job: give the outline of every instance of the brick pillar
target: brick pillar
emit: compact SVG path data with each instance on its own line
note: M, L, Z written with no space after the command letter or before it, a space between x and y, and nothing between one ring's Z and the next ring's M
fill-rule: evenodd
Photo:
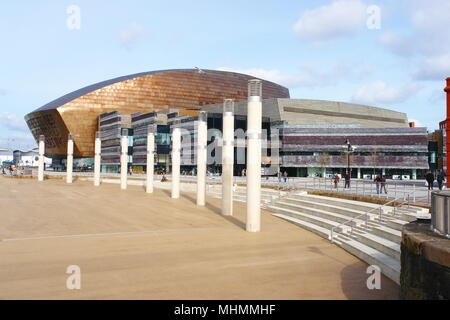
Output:
M446 87L444 90L447 94L447 101L446 132L446 158L447 170L446 174L448 175L450 167L450 77L446 79ZM447 177L447 188L450 188L450 177Z

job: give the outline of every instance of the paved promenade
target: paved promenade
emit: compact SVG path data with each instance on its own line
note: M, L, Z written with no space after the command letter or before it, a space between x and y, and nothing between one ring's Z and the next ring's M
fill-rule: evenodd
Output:
M245 208L243 204L235 203L235 217L220 216L220 199L209 199L206 207L200 208L195 205L195 193L183 193L179 200L171 199L167 190L157 189L153 195L147 195L141 186L129 186L128 190L122 192L117 184L104 184L96 189L91 183L78 180L69 186L62 180L47 180L42 183L29 179L14 179L0 176L0 299L397 299L399 286L382 276L382 290L367 290L366 264L343 250L316 235L263 212L261 233L252 234L244 231ZM81 290L67 290L66 285L68 265L78 265L81 269Z

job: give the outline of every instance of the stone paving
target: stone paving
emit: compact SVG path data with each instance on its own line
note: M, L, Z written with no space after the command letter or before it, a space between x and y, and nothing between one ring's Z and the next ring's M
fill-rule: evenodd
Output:
M195 204L195 193L182 192L181 199L171 199L168 190L157 189L153 195L146 194L142 186L130 186L125 192L116 184L104 184L96 188L89 182L78 179L70 186L62 180L47 180L41 183L31 179L15 179L0 176L0 299L398 299L399 287L390 280L382 276L382 290L369 290L366 285L367 277L367 265L347 252L316 235L272 216L264 210L262 216L262 233L245 233L245 204L235 203L233 218L220 216L220 199L207 198L207 207L198 208ZM66 286L68 275L66 271L71 264L81 267L81 290L68 290Z

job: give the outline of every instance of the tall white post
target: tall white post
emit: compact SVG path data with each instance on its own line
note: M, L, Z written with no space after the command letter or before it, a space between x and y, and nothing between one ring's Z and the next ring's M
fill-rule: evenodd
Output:
M101 144L100 131L96 133L95 145L95 149L94 168L94 186L99 186L100 184L100 180L101 160Z
M39 140L39 153L38 172L38 181L44 181L44 165L45 145L45 137L42 135L40 135Z
M181 133L180 128L174 128L172 134L172 183L171 187L172 189L171 198L180 198L180 161Z
M127 185L128 165L128 132L127 128L122 130L121 145L121 189L123 190L127 189Z
M154 182L154 165L155 141L154 126L150 125L148 129L147 140L147 170L146 191L148 193L153 193L154 189L153 180Z
M223 113L223 133L222 156L222 215L233 215L233 193L234 149L234 99L225 99Z
M249 80L248 91L247 140L247 213L246 230L249 232L259 232L261 227L261 212L260 208L261 190L261 144L262 122L262 104L261 100L262 88L262 84L261 80Z
M70 185L73 181L73 158L74 146L73 135L69 134L68 138L67 151L66 170L66 182Z
M197 183L197 205L201 206L205 206L206 190L207 149L207 113L202 111L199 114L197 126Z
M357 168L357 178L360 179L361 179L361 168Z

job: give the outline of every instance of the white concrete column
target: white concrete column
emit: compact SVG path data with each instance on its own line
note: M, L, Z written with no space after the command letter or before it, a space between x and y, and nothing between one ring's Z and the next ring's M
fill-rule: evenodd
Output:
M417 180L417 169L413 169L412 172L412 178L413 180Z
M357 178L360 179L361 179L361 168L357 168Z
M326 175L326 168L322 168L322 177L325 177Z
M181 133L180 128L174 128L172 132L172 182L171 186L172 190L171 197L176 199L180 197L180 164L181 158L180 160L181 142Z
M67 149L66 171L66 182L70 185L73 181L73 161L74 143L72 134L69 134L68 138Z
M201 206L205 206L206 190L206 181L207 159L207 112L200 112L197 125L197 175L197 205Z
M234 99L225 99L224 103L223 118L223 133L222 156L222 215L233 215L233 190L234 156Z
M99 186L100 184L100 180L101 160L101 144L100 131L96 133L95 145L95 149L94 166L94 186Z
M383 168L382 171L382 175L385 176L386 174L386 169Z
M254 79L249 81L248 94L247 137L247 213L246 230L249 232L259 232L261 227L260 225L261 215L260 205L261 195L261 144L262 122L262 110L261 93L262 81Z
M44 165L45 145L45 137L42 135L40 135L39 140L39 152L38 171L38 181L44 181Z
M122 130L121 145L121 189L123 190L127 189L127 185L128 165L128 132L127 128Z
M147 141L147 169L146 192L149 193L153 193L154 189L154 165L155 141L154 126L150 125L148 130Z

